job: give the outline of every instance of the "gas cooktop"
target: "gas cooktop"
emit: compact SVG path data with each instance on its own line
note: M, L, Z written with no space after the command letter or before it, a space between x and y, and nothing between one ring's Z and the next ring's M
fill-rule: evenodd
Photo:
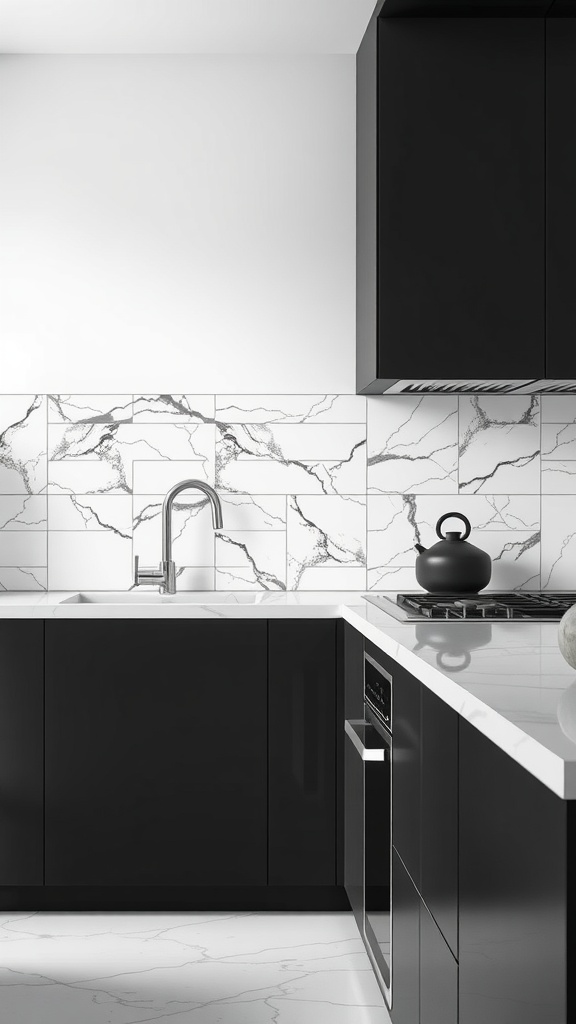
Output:
M435 595L426 593L390 594L364 594L364 598L385 612L402 621L435 620L470 621L559 621L567 610L576 602L576 592L487 592L482 594L470 595L449 594Z

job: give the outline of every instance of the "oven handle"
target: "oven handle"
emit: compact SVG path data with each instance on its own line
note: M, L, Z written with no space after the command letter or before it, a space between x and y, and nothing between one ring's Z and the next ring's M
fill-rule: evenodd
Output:
M367 732L376 736L381 745L381 738L378 732L371 723L364 720L346 720L344 724L346 734L361 757L363 761L385 762L389 754L389 750L386 745L370 746L366 746L364 739Z

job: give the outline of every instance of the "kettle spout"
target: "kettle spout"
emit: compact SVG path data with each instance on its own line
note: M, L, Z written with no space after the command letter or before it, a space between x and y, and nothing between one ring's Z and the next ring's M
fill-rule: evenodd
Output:
M425 547L418 543L414 545L416 551L420 554L421 554L427 550Z

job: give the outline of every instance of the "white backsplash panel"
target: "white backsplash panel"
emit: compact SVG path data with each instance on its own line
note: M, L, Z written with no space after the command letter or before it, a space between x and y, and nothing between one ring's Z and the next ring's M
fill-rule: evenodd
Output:
M174 553L180 590L308 590L415 589L415 543L435 543L435 522L446 511L461 511L472 521L472 540L493 558L492 587L499 589L576 589L576 395L408 395L364 397L352 395L6 395L0 396L0 590L80 589L129 589L135 553L143 564L156 564L161 556L161 504L168 487L188 476L214 484L223 502L224 531L215 536L207 500L199 494L180 495L174 507Z

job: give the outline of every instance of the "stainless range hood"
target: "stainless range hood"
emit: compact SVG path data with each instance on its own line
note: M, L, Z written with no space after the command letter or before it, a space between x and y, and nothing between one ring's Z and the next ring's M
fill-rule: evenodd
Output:
M381 394L547 394L576 393L576 380L554 380L548 379L520 380L421 380L406 379L402 380L381 381Z

